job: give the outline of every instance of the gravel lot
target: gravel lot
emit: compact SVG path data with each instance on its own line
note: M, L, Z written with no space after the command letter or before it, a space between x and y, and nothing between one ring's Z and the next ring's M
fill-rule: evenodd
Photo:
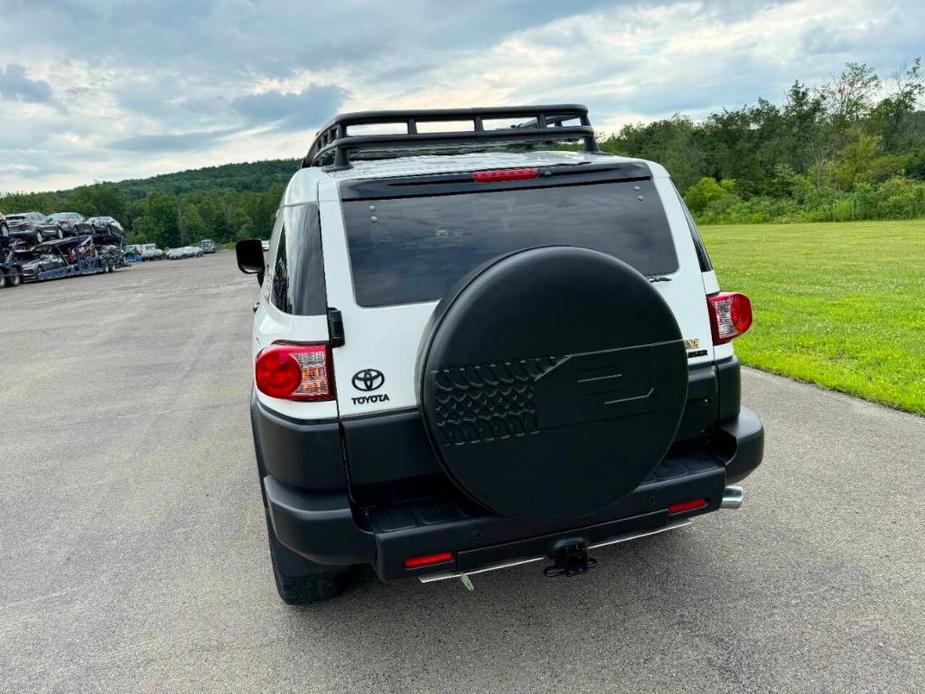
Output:
M278 600L272 582L247 414L250 325L257 284L237 271L230 251L206 258L148 264L117 273L0 291L0 452L5 482L0 488L0 692L66 691L544 691L922 691L925 670L925 420L757 372L745 372L744 400L766 420L766 463L747 481L744 508L706 516L687 529L598 552L600 566L581 579L545 579L536 565L478 577L472 594L456 583L383 585L366 576L342 599L313 608L289 609Z

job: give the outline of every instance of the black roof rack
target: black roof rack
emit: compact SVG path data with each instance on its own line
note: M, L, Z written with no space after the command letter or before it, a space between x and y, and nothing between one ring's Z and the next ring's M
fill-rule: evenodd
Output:
M586 106L573 104L554 105L520 106L492 108L403 110L358 112L338 115L320 130L302 163L303 168L332 163L335 169L349 168L349 153L361 150L403 149L421 147L463 145L490 145L543 141L584 140L586 152L599 152ZM352 126L377 124L403 125L406 133L379 135L350 135L348 129ZM456 122L471 121L473 130L418 133L418 123ZM524 123L509 128L485 129L484 120L527 119ZM566 126L562 124L577 119L581 125Z

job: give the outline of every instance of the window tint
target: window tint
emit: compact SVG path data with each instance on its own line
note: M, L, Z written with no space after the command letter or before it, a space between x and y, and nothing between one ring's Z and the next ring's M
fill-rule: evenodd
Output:
M712 263L695 222L690 212L679 191L675 187L675 191L685 215L692 237L696 251L701 272L707 272L713 269Z
M388 199L344 201L343 205L357 304L369 307L439 300L470 270L500 255L522 249L545 245L570 245L589 248L613 255L647 275L668 274L679 268L665 211L651 180L617 182Z
M319 210L316 204L280 208L271 238L268 271L264 281L269 301L280 310L295 315L324 315L327 310L321 250Z
M277 251L273 264L270 301L274 306L287 313L292 313L292 305L289 287L289 267L286 243L286 232L285 223L281 227Z

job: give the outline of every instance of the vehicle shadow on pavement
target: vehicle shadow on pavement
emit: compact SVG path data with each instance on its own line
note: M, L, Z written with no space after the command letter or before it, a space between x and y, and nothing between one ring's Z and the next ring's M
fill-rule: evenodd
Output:
M723 646L705 635L731 618L727 592L720 600L718 587L734 583L731 568L703 553L708 541L690 528L594 552L599 564L586 575L572 578L545 578L542 563L471 577L476 589L469 593L458 580L424 585L415 581L381 584L370 570L359 573L351 592L332 602L296 611L305 636L316 640L319 628L344 660L362 659L366 675L348 674L348 682L368 681L369 673L379 672L391 682L406 678L422 689L499 690L534 689L574 675L585 679L570 689L581 689L595 680L603 687L614 678L593 661L602 657L621 661L625 686L635 680L642 688L651 689L661 675L648 671L654 658L676 662L708 658L721 667ZM526 676L538 678L534 684L514 683ZM659 674L671 675L673 668L658 668ZM696 566L696 576L689 575L691 566ZM672 686L670 677L661 684Z

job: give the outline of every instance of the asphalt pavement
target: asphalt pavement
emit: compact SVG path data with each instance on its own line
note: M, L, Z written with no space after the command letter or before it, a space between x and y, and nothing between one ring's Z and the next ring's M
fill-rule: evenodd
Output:
M237 272L232 254L147 264L108 274L0 291L0 692L270 691L481 691L708 692L743 691L923 691L925 682L925 419L750 370L744 373L744 399L766 422L766 461L745 483L747 498L741 510L711 513L688 528L597 552L599 565L584 577L547 579L536 565L474 577L474 593L455 582L381 584L366 574L342 598L317 606L291 609L279 601L273 585L249 428L249 334L257 283Z

